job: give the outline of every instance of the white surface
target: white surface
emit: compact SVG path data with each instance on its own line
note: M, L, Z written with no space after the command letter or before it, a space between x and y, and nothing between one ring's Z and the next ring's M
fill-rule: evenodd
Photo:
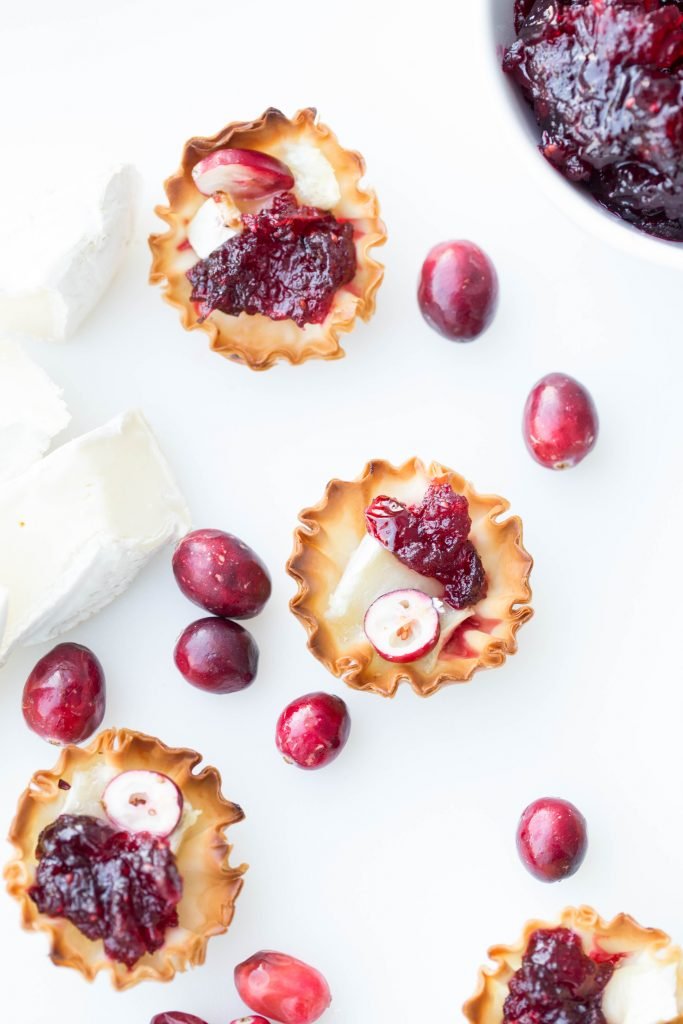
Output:
M111 290L69 346L32 345L30 350L65 390L77 434L132 404L145 409L200 525L227 527L254 546L273 570L274 597L252 627L263 652L258 680L244 693L214 699L185 684L171 664L174 638L199 613L173 585L169 559L161 556L112 607L71 635L94 649L105 665L110 690L105 725L128 725L198 749L223 772L226 794L246 808L247 820L233 830L234 858L251 864L231 932L211 942L206 965L165 987L146 983L121 996L48 963L45 938L20 931L17 905L0 893L2 1016L29 1024L145 1024L161 1009L184 1009L219 1024L244 1014L231 982L233 965L263 946L293 952L326 972L335 1000L323 1024L392 1024L457 1021L489 943L515 939L525 919L586 900L608 915L624 909L683 940L681 905L680 725L683 709L678 651L681 616L681 355L678 274L624 256L581 231L550 204L502 132L505 114L484 57L477 2L428 0L407 11L387 0L339 5L263 3L255 15L209 0L199 10L175 1L97 5L10 5L4 14L3 139L86 137L137 163L144 183L141 223L130 257ZM314 103L345 144L363 151L391 233L377 316L346 339L347 359L255 374L216 357L199 331L189 335L146 280L149 258L145 234L160 226L151 212L188 136L215 132L232 118L257 116L270 103L289 111ZM441 460L514 503L534 557L535 619L520 632L520 652L503 668L422 702L405 689L393 703L351 691L330 677L305 649L303 630L286 608L294 587L283 571L298 510L318 500L328 477L356 475L370 456L402 459L416 453ZM487 335L469 347L450 344L424 325L414 299L417 270L429 246L447 237L473 238L495 258L501 281L500 313ZM559 476L536 466L523 446L518 425L528 388L552 369L570 372L592 389L603 422L598 446L582 466ZM573 799L589 820L590 848L584 867L568 882L546 887L524 872L514 848L515 822L527 802L546 793ZM344 695L354 720L348 748L333 766L312 775L283 764L272 741L275 721L286 701L319 687ZM23 681L41 648L17 656L3 669L0 696L3 766L0 818L8 826L17 797L33 770L52 764L57 753L24 728L19 705ZM206 36L200 18L224 48L187 45Z

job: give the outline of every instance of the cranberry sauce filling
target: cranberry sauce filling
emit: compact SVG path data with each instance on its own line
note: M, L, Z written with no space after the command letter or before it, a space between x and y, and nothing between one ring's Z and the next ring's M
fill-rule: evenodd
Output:
M419 505L407 506L387 496L378 496L366 511L367 531L402 562L416 572L439 581L444 585L444 600L456 609L468 608L485 596L487 591L487 581L481 560L474 546L468 539L471 526L468 502L464 496L456 494L447 482L433 481Z
M202 321L215 309L230 315L261 313L274 320L291 319L301 327L309 323L321 323L328 316L336 290L352 280L356 272L356 255L351 222L338 222L332 214L309 207L299 206L292 194L282 193L275 196L270 206L258 213L243 215L243 230L189 270L187 274L193 288L191 298L197 304Z
M35 885L29 891L40 912L52 917L66 918L91 940L102 939L107 957L131 967L146 953L151 953L163 946L166 929L178 924L177 906L182 894L182 883L173 854L166 840L143 833L118 832L104 821L89 816L63 815L41 833L36 852L38 863Z
M509 992L504 1005L504 1024L606 1024L601 1007L602 994L614 971L614 964L610 962L599 963L584 953L580 937L569 929L560 927L555 929L541 929L532 934L520 968L509 981Z
M532 106L542 132L541 151L569 180L583 183L605 207L644 231L668 239L683 241L683 0L515 0L517 40L505 53L503 68L511 74Z

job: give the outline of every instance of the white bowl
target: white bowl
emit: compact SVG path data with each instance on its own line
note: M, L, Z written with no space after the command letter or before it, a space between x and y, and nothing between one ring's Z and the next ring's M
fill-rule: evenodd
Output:
M508 119L510 128L508 134L514 146L551 201L584 230L628 254L677 269L683 268L683 243L670 242L647 235L606 210L584 190L568 181L544 159L538 149L540 133L530 108L510 79L501 69L502 50L515 39L513 18L514 0L480 0L484 26L484 37L487 49L486 58L490 61L503 116Z

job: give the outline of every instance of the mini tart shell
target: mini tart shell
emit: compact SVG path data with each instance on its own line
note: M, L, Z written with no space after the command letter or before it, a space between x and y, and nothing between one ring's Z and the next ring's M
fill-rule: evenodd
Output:
M586 953L597 947L609 953L627 953L648 950L666 962L678 963L678 995L680 1012L683 989L683 955L680 948L672 944L670 937L662 931L641 926L630 915L620 914L610 921L604 921L590 906L564 909L558 921L546 922L535 920L526 923L520 941L511 946L494 946L487 953L494 966L481 969L477 993L462 1007L465 1018L473 1024L501 1024L503 1017L503 1007L511 977L519 968L533 932L539 929L566 927L578 933L583 939Z
M202 329L209 335L211 348L231 360L244 363L254 370L266 370L281 359L297 365L311 358L336 359L345 354L338 340L340 334L352 330L356 316L368 321L375 310L375 296L383 277L383 267L370 255L370 249L386 242L386 229L379 217L379 206L375 192L361 189L359 183L365 172L365 163L360 154L342 148L329 128L316 122L316 111L312 108L302 109L290 120L275 108L269 108L260 118L250 122L233 122L211 138L192 138L185 144L180 169L164 183L169 206L158 206L155 213L169 225L164 234L150 236L149 242L153 256L149 283L164 283L164 299L179 310L183 326L189 330ZM284 145L298 140L313 143L333 166L341 191L341 200L329 211L339 219L353 221L357 260L357 271L353 281L338 290L327 318L320 324L309 324L302 328L291 320L274 321L262 314L231 316L216 310L201 324L190 298L192 288L185 274L199 259L186 245L188 224L207 197L200 193L193 182L191 170L199 161L214 151L226 147L255 149L277 157Z
M167 747L157 739L127 730L105 730L87 747L66 746L53 770L36 772L20 799L9 837L18 853L5 869L8 892L20 902L24 929L47 932L50 937L50 956L55 965L76 968L91 982L100 971L108 971L115 989L128 989L145 979L169 981L179 972L204 962L208 938L226 932L233 916L235 901L242 887L246 865L235 868L229 865L230 848L224 830L245 817L240 807L222 798L220 774L211 766L195 772L202 759L194 750ZM28 893L33 883L37 863L35 852L40 832L58 817L66 794L59 786L60 781L68 783L76 772L87 771L102 761L122 771L136 768L153 770L169 775L195 810L203 812L188 829L175 856L184 886L178 909L179 926L168 931L164 947L141 958L132 969L105 956L101 940L91 941L66 919L54 919L40 913Z
M517 650L516 632L531 617L529 575L534 561L522 545L522 522L516 515L500 521L499 517L509 509L509 502L496 495L479 495L463 477L437 462L425 465L415 457L397 468L383 460L369 462L359 478L351 482L332 479L320 504L300 512L293 553L286 568L299 587L289 606L308 632L308 648L335 675L354 688L393 698L401 682L407 680L418 695L429 696L447 684L468 682L478 669L498 667ZM397 664L383 660L366 640L356 644L343 644L333 623L326 616L329 600L341 578L349 557L366 534L365 511L375 497L384 494L402 499L401 489L415 479L423 479L426 487L433 480L447 480L455 492L468 498L473 525L471 536L482 558L489 582L489 595L476 605L483 617L501 620L475 657L440 656L428 670L421 663Z

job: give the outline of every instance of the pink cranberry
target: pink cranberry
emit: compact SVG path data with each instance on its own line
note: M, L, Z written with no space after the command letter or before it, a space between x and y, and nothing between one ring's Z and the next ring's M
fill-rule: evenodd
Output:
M339 754L347 741L350 730L350 718L345 702L338 697L322 692L316 692L301 697L289 704L279 717L276 729L276 745L286 760L306 770L319 769L332 762Z
M458 341L471 341L483 333L493 320L498 302L498 281L495 269L488 257L479 247L468 241L450 241L433 246L423 264L418 287L418 302L423 316L429 325L448 339Z
M254 1011L283 1024L311 1024L318 1020L331 1003L330 990L323 976L315 969L297 959L282 953L271 951L260 951L235 968L235 983L241 999Z
M231 1024L270 1024L264 1017L260 1016L254 1016L252 1015L247 1017L241 1018L237 1020L232 1021Z
M535 460L545 467L553 469L571 468L580 463L593 448L597 440L599 424L597 411L591 395L579 382L564 374L552 373L539 380L528 396L523 415L523 432L527 447Z
M585 819L575 806L563 799L543 798L531 803L522 814L517 831L517 848L522 861L531 874L542 881L551 882L563 879L572 875L577 871L584 859L587 847L587 832Z
M261 611L270 596L271 582L268 570L253 550L235 536L219 530L203 529L192 532L180 541L173 556L173 570L180 589L191 601L215 615L238 619L253 617Z
M151 1024L206 1024L203 1020L194 1015L179 1011L168 1011L155 1015L152 1019Z
M176 666L187 681L200 689L214 693L233 693L250 685L256 676L259 654L257 645L251 634L239 624L226 619L207 617L194 622L185 629L176 644L174 656Z
M75 643L61 643L37 662L24 686L22 708L26 724L41 737L55 744L79 743L87 739L101 724L105 711L105 677L101 664L93 652L86 647Z

